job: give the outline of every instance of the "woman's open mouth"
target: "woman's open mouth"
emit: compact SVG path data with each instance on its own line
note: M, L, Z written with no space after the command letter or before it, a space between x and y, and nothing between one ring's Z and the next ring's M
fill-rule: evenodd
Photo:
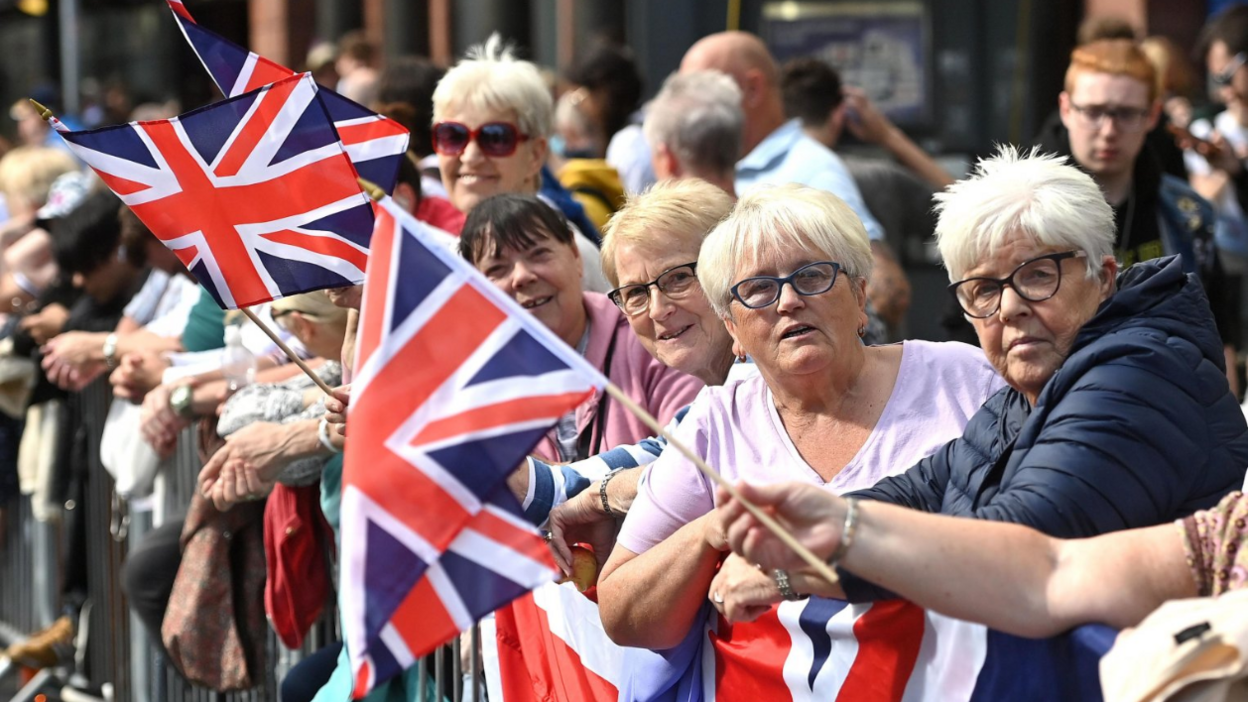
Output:
M782 340L796 338L815 331L814 327L804 325L795 327L787 331L782 334Z
M541 306L549 302L553 299L553 296L546 296L537 298L523 302L521 306L526 309L533 309Z

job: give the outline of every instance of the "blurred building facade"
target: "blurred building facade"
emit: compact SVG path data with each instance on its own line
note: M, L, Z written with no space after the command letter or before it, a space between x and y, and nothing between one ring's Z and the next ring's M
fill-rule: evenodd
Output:
M700 36L732 27L758 32L781 54L818 50L836 63L857 62L861 69L854 74L878 99L891 98L921 108L893 114L895 119L937 152L984 153L994 142L1027 140L1053 107L1078 23L1088 14L1114 14L1128 19L1144 33L1163 33L1189 47L1210 8L1205 0L1176 3L1163 0L923 0L815 0L804 2L764 0L185 0L188 7L202 24L273 59L299 69L315 40L334 40L349 30L361 29L383 49L383 55L424 54L446 64L495 30L517 43L538 63L557 69L568 65L587 42L602 35L631 46L640 60L651 94L677 64L685 49ZM61 87L63 37L70 36L76 49L80 94L63 96L60 109L91 104L108 84L125 84L136 103L176 97L188 109L214 98L211 84L185 45L162 0L0 0L0 45L7 60L0 64L0 95L7 105L43 85ZM76 29L65 30L62 26L65 12L73 13ZM47 7L43 17L22 12L42 5ZM3 124L0 134L12 135L12 124Z

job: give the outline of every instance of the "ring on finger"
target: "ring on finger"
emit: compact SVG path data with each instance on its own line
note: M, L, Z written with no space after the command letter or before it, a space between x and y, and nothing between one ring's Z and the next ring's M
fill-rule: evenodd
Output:
M712 597L713 601L717 604L723 604L724 600L722 596L718 591L712 592Z

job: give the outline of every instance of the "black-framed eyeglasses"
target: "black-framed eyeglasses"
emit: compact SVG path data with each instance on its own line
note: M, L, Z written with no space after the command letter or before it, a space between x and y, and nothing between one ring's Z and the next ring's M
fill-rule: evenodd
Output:
M1212 85L1219 88L1229 86L1233 81L1235 75L1248 59L1248 53L1242 52L1236 54L1222 71L1214 74L1209 74L1209 80Z
M696 269L696 261L669 268L657 276L653 281L622 286L611 291L607 295L622 311L631 316L642 314L648 309L651 299L650 286L654 287L672 299L682 299L697 282Z
M750 309L757 309L766 307L776 303L785 284L790 284L799 295L806 296L818 295L826 292L832 288L841 269L840 264L829 261L819 261L802 266L786 277L757 276L744 279L733 286L731 292L734 298L744 306Z
M1107 120L1111 120L1120 129L1127 132L1134 132L1140 130L1145 124L1150 111L1146 108L1128 107L1114 107L1102 105L1079 105L1071 102L1070 106L1087 126L1097 129L1101 128Z
M1004 287L1009 286L1023 299L1032 302L1044 301L1054 296L1059 290L1062 276L1061 261L1073 258L1086 258L1087 254L1083 251L1070 251L1039 256L1025 261L1018 266L1006 278L975 277L952 283L948 288L968 317L980 319L991 317L999 311Z

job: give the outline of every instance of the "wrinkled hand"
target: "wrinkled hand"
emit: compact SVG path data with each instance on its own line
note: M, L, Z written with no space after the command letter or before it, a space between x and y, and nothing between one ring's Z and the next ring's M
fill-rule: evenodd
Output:
M571 575L572 563L571 546L579 542L592 546L600 572L614 547L618 526L616 519L605 514L601 509L601 501L597 482L566 502L551 510L548 520L548 529L551 535L550 546L556 563L565 574Z
M845 122L846 126L855 137L866 143L879 144L889 137L895 127L891 122L874 104L861 88L846 86L841 89L848 114Z
M711 582L708 598L716 609L730 622L754 621L774 605L784 600L772 576L735 553L728 556Z
M148 393L162 383L163 373L169 366L169 362L158 353L147 351L128 352L121 358L118 366L110 376L110 382L113 386L114 396L123 398L135 403L141 402Z
M346 437L346 430L347 408L350 402L351 384L347 384L333 389L333 396L326 399L325 405L326 409L325 419L330 424L335 426L331 427L341 435Z
M236 504L261 498L273 490L279 472L290 462L284 455L285 433L283 425L266 422L250 424L225 438L225 444L216 451L199 474L200 492L212 501L219 510L226 511Z
M38 312L26 316L19 323L20 328L27 332L37 344L42 345L61 333L69 317L68 309L59 304L50 304Z
M838 544L845 513L844 500L833 494L817 487L800 483L787 483L757 486L740 481L736 487L743 497L770 514L804 546L820 558L829 557ZM727 541L733 552L769 570L778 568L795 571L806 566L804 561L751 514L722 487L716 492L719 506L715 512L726 528Z
M145 441L163 458L169 457L175 450L180 432L190 425L190 420L177 415L170 406L170 395L177 385L169 384L161 384L145 395L141 408L140 419L140 431Z
M99 347L97 341L85 332L71 331L56 336L47 342L41 349L43 356L41 364L49 381L63 389L77 391L83 388L106 370L106 363L92 358L91 352Z

